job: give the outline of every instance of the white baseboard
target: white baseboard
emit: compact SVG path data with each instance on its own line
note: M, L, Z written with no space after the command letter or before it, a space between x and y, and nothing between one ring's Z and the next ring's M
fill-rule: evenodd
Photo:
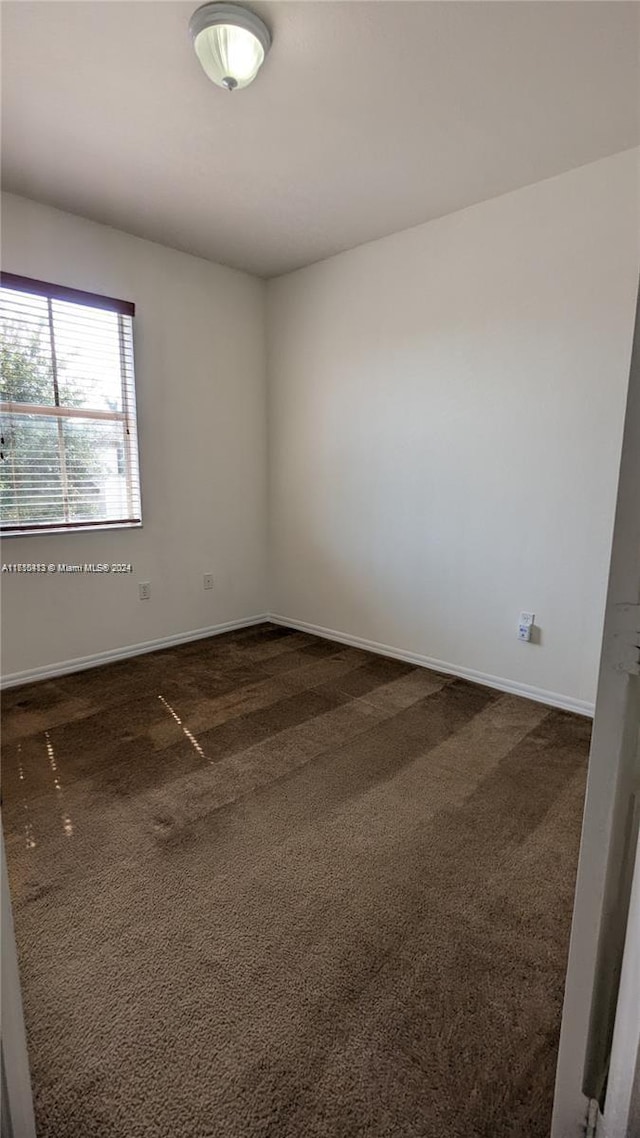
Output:
M270 618L263 614L226 622L214 626L176 634L146 642L109 650L92 655L64 661L3 676L0 682L0 688L5 689L76 672L112 662L148 653L172 646L218 635L225 632L263 623Z
M0 689L6 689L42 680L49 679L159 650L170 646L215 636L225 632L262 623L266 621L307 632L325 638L449 674L455 675L493 688L590 717L594 714L594 704L564 695L498 677L416 653L277 614L269 613L222 623L208 628L194 630L56 663L5 675L0 679Z
M265 619L277 624L282 625L372 652L391 657L441 672L458 676L480 684L589 717L594 716L594 704L568 696L506 679L391 646L302 621L291 619L280 614L270 613Z

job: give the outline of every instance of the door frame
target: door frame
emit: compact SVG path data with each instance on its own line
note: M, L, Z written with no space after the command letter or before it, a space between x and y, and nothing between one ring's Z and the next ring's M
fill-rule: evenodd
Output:
M596 1130L596 1138L626 1138L633 1134L640 1134L640 839L640 835L637 844L634 875L613 1040L604 1114L599 1114Z
M2 1030L1 1060L2 1064L2 1118L3 1134L7 1128L7 1138L36 1138L32 1091L25 1030L19 972L4 844L4 835L0 825L1 897L1 921L2 958L1 969L2 1004L1 1010Z
M594 1117L593 1099L601 1098L609 1043L614 1020L627 925L638 817L638 725L640 718L639 636L640 584L640 309L637 304L621 459L596 707L591 747L558 1060L551 1138L584 1138L587 1116Z

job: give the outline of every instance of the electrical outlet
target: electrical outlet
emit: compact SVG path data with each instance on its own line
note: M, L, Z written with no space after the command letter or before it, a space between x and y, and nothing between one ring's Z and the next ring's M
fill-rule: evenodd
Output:
M203 586L205 590L213 589L213 574L205 574L203 577Z
M520 615L518 624L517 637L520 641L527 642L531 642L533 629L535 620L535 614L531 612L526 612L522 611Z
M150 582L139 582L139 600L149 600L151 595L151 586Z

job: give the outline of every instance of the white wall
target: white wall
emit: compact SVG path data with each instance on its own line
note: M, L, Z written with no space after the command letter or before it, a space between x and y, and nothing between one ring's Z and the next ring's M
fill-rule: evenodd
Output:
M136 301L135 336L144 525L141 530L5 539L2 561L132 561L131 578L3 576L3 673L12 674L273 611L286 617L552 694L580 707L594 698L638 269L638 152L628 152L368 245L268 283L270 585L266 576L267 474L263 283L245 275L10 195L3 195L3 267L7 270ZM522 608L536 611L542 643L523 646L514 638L517 615ZM139 580L151 580L152 601L137 600ZM203 591L202 574L214 573L215 590Z
M264 284L249 276L10 195L2 195L2 266L6 271L135 301L134 336L144 525L141 529L4 539L2 562L132 562L132 576L2 576L3 672L9 674L253 616L266 610L266 434L264 354ZM137 582L150 580L153 598L145 603L138 600ZM207 571L214 575L214 590L204 592L202 578Z
M271 282L267 286L270 454L270 547L273 612L549 693L577 706L591 704L595 692L640 255L638 237L638 152L627 152L350 251ZM535 611L541 643L521 644L514 634L520 609Z

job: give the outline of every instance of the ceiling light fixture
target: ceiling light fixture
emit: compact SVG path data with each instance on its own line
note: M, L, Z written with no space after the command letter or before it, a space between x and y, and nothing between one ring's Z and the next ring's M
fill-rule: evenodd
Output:
M248 86L256 76L271 45L271 35L263 21L251 11L239 5L214 2L205 4L193 13L189 26L196 53L205 73L214 83L230 91Z

